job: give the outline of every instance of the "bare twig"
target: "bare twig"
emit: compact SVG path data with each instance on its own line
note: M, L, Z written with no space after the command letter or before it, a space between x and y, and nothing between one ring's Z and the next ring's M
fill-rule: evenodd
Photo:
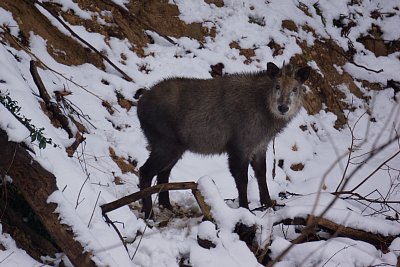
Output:
M13 255L15 251L12 251L12 252L8 254L5 258L0 261L0 263L2 263L6 260L11 256Z
M142 234L141 235L139 240L138 245L137 245L133 255L131 256L133 257L130 257L131 262L135 257L141 244L143 238L148 226L148 224L146 223ZM151 212L153 212L152 210Z
M355 61L344 53L337 49L332 45L331 45L327 42L319 42L322 44L328 47L328 48L333 50L337 53L342 56L350 63L356 66L375 73L380 73L384 71L383 69L377 70L371 69L369 68L354 62Z
M335 194L335 196L331 201L325 208L318 216L309 216L308 220L307 225L303 230L301 235L297 239L296 237L296 242L293 242L272 261L267 264L266 266L272 267L275 263L279 261L297 244L304 241L308 234L313 232L313 230L318 223L331 208L337 200L339 196ZM386 142L378 147L373 153L371 153L365 161L366 163L374 158L374 156L397 140L397 137L390 139ZM359 165L348 175L349 179L345 179L339 191L342 191L347 185L350 180L350 178L354 176L358 171L361 167L361 165Z
M76 203L75 209L77 209L80 203L82 203L83 199L84 200L83 198L80 202L79 199L80 201L80 196L82 192L84 186L89 179L90 175L87 175L87 176L85 180L80 188L77 198Z
M70 113L75 114L79 119L82 123L82 118L95 129L97 129L97 128L90 120L90 118L87 114L86 116L80 107L79 107L70 100L64 97L62 97L61 100L64 107L64 108L68 109ZM76 124L78 123L74 122L74 119L72 115L70 115L71 120ZM113 108L113 110L119 111L117 110Z
M113 222L111 221L107 215L108 214L103 214L103 216L108 224L112 224L111 225L116 232L120 239L129 257L130 257L128 248L125 241L120 232Z
M90 219L88 223L88 227L89 227L95 211L99 198L101 194L101 192L100 190L96 200L92 213Z
M353 127L350 126L347 119L347 123L349 130L351 134L351 143L349 148L348 157L346 163L345 169L344 169L342 177L335 191L337 192L339 190L340 186L343 182L345 180L348 168L351 162L351 157L354 149L356 137L355 138L354 132L358 123L359 123L361 119L366 113L365 111L357 120L353 126ZM349 110L347 117L348 119L350 112Z
M274 156L273 163L272 176L273 180L276 176L276 158L275 143L275 139L274 137L272 141L273 155Z
M397 151L397 152L390 157L388 158L382 163L372 172L365 178L356 186L352 189L351 188L350 192L354 192L356 190L362 185L369 179L378 171L385 165L394 158L398 155L400 154L400 150Z
M146 223L142 233L139 240L138 245L137 245L135 250L134 253L130 259L132 262L135 257L138 251L142 241L145 233L147 229L149 224L148 223L148 218L146 218L145 221ZM165 184L160 184L161 186L157 193L160 193L162 189L163 189ZM150 210L149 218L150 218L153 216L153 209ZM153 201L153 207L155 203L155 202L158 197L158 194L157 195Z
M376 199L368 198L359 194L360 193L358 193L351 191L353 190L349 191L334 192L331 194L340 195L351 195L347 197L344 198L347 199L353 199L352 196L354 196L358 198L359 200L363 200L371 203L386 204L400 204L400 200L385 200L387 199L382 200Z
M327 260L322 266L322 267L326 265L329 261L339 253L344 250L348 249L348 248L357 245L355 244L350 244L352 245L348 245L342 248L336 252L328 259Z
M393 105L392 109L390 110L389 115L386 120L384 125L382 126L381 131L377 134L372 146L372 148L373 150L381 139L381 137L384 132L388 127L389 124L393 117L394 118L399 118L400 112L400 105ZM394 131L396 134L396 127L394 127ZM399 121L399 126L400 124L400 119ZM398 138L397 136L397 140L399 140ZM397 108L397 112L396 110Z

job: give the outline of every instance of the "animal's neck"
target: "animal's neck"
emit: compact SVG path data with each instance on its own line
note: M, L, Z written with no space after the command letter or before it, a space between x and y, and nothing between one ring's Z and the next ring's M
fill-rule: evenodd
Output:
M284 118L282 117L278 117L274 114L271 112L270 111L270 116L272 116L273 120L269 119L270 123L271 122L267 130L268 133L269 131L271 135L274 136L278 133L280 132L289 124L293 117Z

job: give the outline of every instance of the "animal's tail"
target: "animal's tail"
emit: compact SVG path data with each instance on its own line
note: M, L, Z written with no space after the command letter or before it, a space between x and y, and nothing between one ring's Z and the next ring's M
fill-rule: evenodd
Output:
M134 99L138 100L140 97L146 90L145 88L141 88L137 90L134 96Z

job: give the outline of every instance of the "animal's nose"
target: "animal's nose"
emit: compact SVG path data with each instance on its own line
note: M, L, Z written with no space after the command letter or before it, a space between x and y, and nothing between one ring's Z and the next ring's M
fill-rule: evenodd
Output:
M279 104L278 109L282 114L285 114L289 109L289 107L285 105L280 105Z

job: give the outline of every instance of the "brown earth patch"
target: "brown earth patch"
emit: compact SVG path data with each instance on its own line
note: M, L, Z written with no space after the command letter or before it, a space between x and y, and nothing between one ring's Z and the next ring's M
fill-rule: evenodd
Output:
M105 36L106 41L113 37L120 39L126 38L133 46L132 50L140 56L145 56L143 49L152 39L144 32L148 30L155 31L166 38L170 36L175 37L187 36L202 42L205 36L216 36L216 27L208 28L198 23L186 24L179 19L179 10L176 5L170 4L168 0L146 0L132 1L127 5L128 11L117 5L110 0L98 0L95 5L92 0L75 0L82 10L94 12L93 18L88 20L82 19L71 10L64 12L58 4L45 2L47 7L73 25L82 25L90 32L97 32ZM312 47L308 47L306 43L299 43L303 51L303 55L297 55L291 60L296 64L303 65L312 60L316 63L320 71L313 71L307 83L310 89L305 99L305 107L309 114L317 114L326 104L326 111L336 114L337 118L335 128L341 128L346 122L346 118L343 113L343 109L352 109L351 103L345 103L345 94L339 90L340 86L346 85L353 95L368 101L348 73L338 70L350 60L346 57L348 51L343 51L333 40L316 41ZM52 25L48 19L40 13L30 1L22 0L16 3L12 0L4 0L0 2L0 6L12 12L21 30L19 37L20 43L29 44L28 36L31 30L47 40L49 53L59 62L69 65L77 65L85 63L90 63L100 68L104 67L101 58L73 39L65 35ZM241 55L246 56L245 64L251 63L255 55L255 48L245 49L241 48L238 42L232 42L229 47L238 49ZM290 20L286 20L281 23L283 28L293 31L297 31L299 26ZM284 48L271 41L268 45L273 51L274 56L282 54ZM377 90L381 89L382 85L369 84L361 81L367 87ZM121 99L120 105L129 110L131 104ZM210 1L206 3L212 3L218 6L223 5L223 1ZM308 14L308 9L301 3L298 7ZM392 42L392 49L399 49L399 45ZM120 62L125 62L126 56L121 54ZM97 22L98 17L107 23L103 24ZM301 26L304 30L313 31L305 26ZM379 38L379 29L375 29ZM108 111L112 114L112 108Z
M287 29L291 31L297 32L298 30L298 28L296 24L291 20L283 20L282 23L282 27L283 29Z
M11 12L20 29L19 38L22 44L28 47L29 45L29 36L31 31L45 39L47 42L47 49L50 55L57 61L63 64L70 65L80 65L86 63L92 64L99 68L104 68L103 63L99 57L70 37L65 35L54 26L51 23L35 6L32 1L24 0L19 1L9 0L2 0L0 3L0 7L1 7ZM11 42L9 43L19 50L21 48Z
M347 120L342 110L354 108L344 101L346 94L339 90L339 87L345 85L354 96L368 101L370 99L363 94L355 83L351 75L343 71L341 72L337 69L349 62L345 57L345 51L341 48L332 40L326 40L323 42L317 40L312 47L308 47L306 43L299 43L303 51L303 55L296 55L292 60L295 64L304 65L309 61L313 60L317 65L320 71L313 70L308 81L305 84L309 86L310 91L306 96L304 106L309 114L317 114L322 108L324 102L327 111L334 113L337 117L335 124L335 128L341 128L346 124Z
M128 172L138 175L138 172L136 168L137 166L137 162L134 160L130 159L130 158L126 160L126 159L117 155L116 156L115 150L111 147L109 147L109 154L111 158L117 165L120 169L122 173L128 173Z
M206 0L204 1L208 4L213 4L217 6L218 7L220 7L224 6L224 1L222 0Z
M243 62L246 64L249 64L254 60L252 59L255 55L255 49L252 48L248 49L241 48L238 42L234 41L229 44L229 46L231 49L234 48L239 50L239 54L245 57L247 59Z

